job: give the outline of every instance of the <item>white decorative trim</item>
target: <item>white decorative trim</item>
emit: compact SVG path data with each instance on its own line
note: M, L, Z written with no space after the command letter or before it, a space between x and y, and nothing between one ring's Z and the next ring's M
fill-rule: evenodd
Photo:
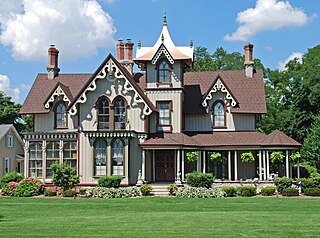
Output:
M177 89L169 90L163 89L159 90L159 88L149 88L148 93L149 94L166 94L177 93L181 93L182 91L182 89Z
M45 108L48 109L50 108L50 103L54 102L55 98L59 96L63 96L63 101L67 102L68 104L69 105L71 101L70 100L66 95L65 93L60 86L59 84L58 86L51 96L45 104Z
M151 108L146 103L135 89L128 80L126 80L120 69L115 64L111 58L102 69L92 81L90 84L84 91L74 104L70 110L70 115L74 115L77 114L77 109L76 105L80 103L84 104L87 100L87 94L89 91L93 91L95 90L97 86L96 84L96 80L101 79L106 79L111 82L115 82L118 79L124 79L124 86L122 90L123 95L127 95L129 91L133 91L134 93L133 97L134 105L141 103L143 104L143 108L142 110L144 115L150 115L152 112Z
M208 100L209 102L212 98L213 93L217 92L218 91L222 91L220 92L226 93L226 99L231 101L231 104L232 107L236 106L237 103L236 103L235 99L234 99L226 88L224 84L222 83L220 79L217 79L216 83L214 85L204 100L203 99L202 105L203 107L207 107L208 105ZM227 107L228 105L229 107L230 103L227 103Z
M163 53L168 60L171 64L174 64L174 60L171 56L167 49L166 49L163 44L158 50L156 54L153 58L152 62L150 63L155 64L156 64L156 63L161 55Z

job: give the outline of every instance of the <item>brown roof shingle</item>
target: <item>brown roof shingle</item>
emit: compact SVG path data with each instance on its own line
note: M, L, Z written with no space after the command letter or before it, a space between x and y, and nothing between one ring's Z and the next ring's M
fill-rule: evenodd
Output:
M278 130L275 130L267 136L267 137L263 142L262 144L268 146L279 146L283 145L295 147L301 147L302 145L298 142L286 135L282 132Z

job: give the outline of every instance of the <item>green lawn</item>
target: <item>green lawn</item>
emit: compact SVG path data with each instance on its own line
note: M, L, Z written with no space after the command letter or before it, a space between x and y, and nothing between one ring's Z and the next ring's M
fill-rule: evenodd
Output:
M259 197L247 198L197 199L161 198L154 197L123 199L94 199L14 198L0 197L0 237L320 237L320 199L282 198L263 198Z

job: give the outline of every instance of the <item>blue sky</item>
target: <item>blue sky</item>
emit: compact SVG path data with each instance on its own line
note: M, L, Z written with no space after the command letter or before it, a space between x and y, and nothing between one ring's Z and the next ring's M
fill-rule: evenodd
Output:
M205 46L212 54L218 47L222 47L229 52L243 52L243 44L249 42L254 44L254 57L260 58L265 66L273 69L278 68L283 69L285 61L293 57L301 57L307 50L319 44L320 36L320 0L314 0L216 0L142 0L136 1L125 0L0 0L0 89L19 103L23 103L28 92L37 74L46 72L47 58L47 50L50 44L55 44L60 51L59 64L62 73L92 73L109 53L115 54L115 40L131 38L136 47L139 38L143 46L152 46L156 41L161 31L164 11L166 11L169 30L172 38L176 45L189 45L190 39L194 41L194 46Z

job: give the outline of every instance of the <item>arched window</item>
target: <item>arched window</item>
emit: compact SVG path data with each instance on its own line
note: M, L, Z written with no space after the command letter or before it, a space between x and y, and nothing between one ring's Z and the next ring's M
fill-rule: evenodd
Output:
M62 102L58 102L55 109L55 127L58 128L66 128L67 126L66 108L65 103L61 101Z
M124 143L121 139L117 138L118 139L113 140L112 145L112 175L118 175L123 176L124 174Z
M99 98L97 102L98 116L98 129L109 129L110 127L110 109L108 99L105 97L103 96Z
M40 142L31 142L29 146L29 177L37 178L41 178L43 177L42 160L42 143Z
M94 176L102 176L106 175L106 142L104 139L100 138L96 140L94 144Z
M162 60L159 64L158 71L158 82L163 83L171 82L170 81L170 68L169 64L166 60Z
M56 162L59 162L59 157L60 159L59 152L59 142L48 142L46 146L46 178L52 178L53 173L52 172L51 165Z
M223 102L221 101L217 101L217 102L213 104L212 108L213 112L213 127L225 127L226 123L225 107Z
M125 129L126 125L126 104L123 98L121 97L117 97L114 102L113 104L114 106L114 128L115 130L120 129Z

